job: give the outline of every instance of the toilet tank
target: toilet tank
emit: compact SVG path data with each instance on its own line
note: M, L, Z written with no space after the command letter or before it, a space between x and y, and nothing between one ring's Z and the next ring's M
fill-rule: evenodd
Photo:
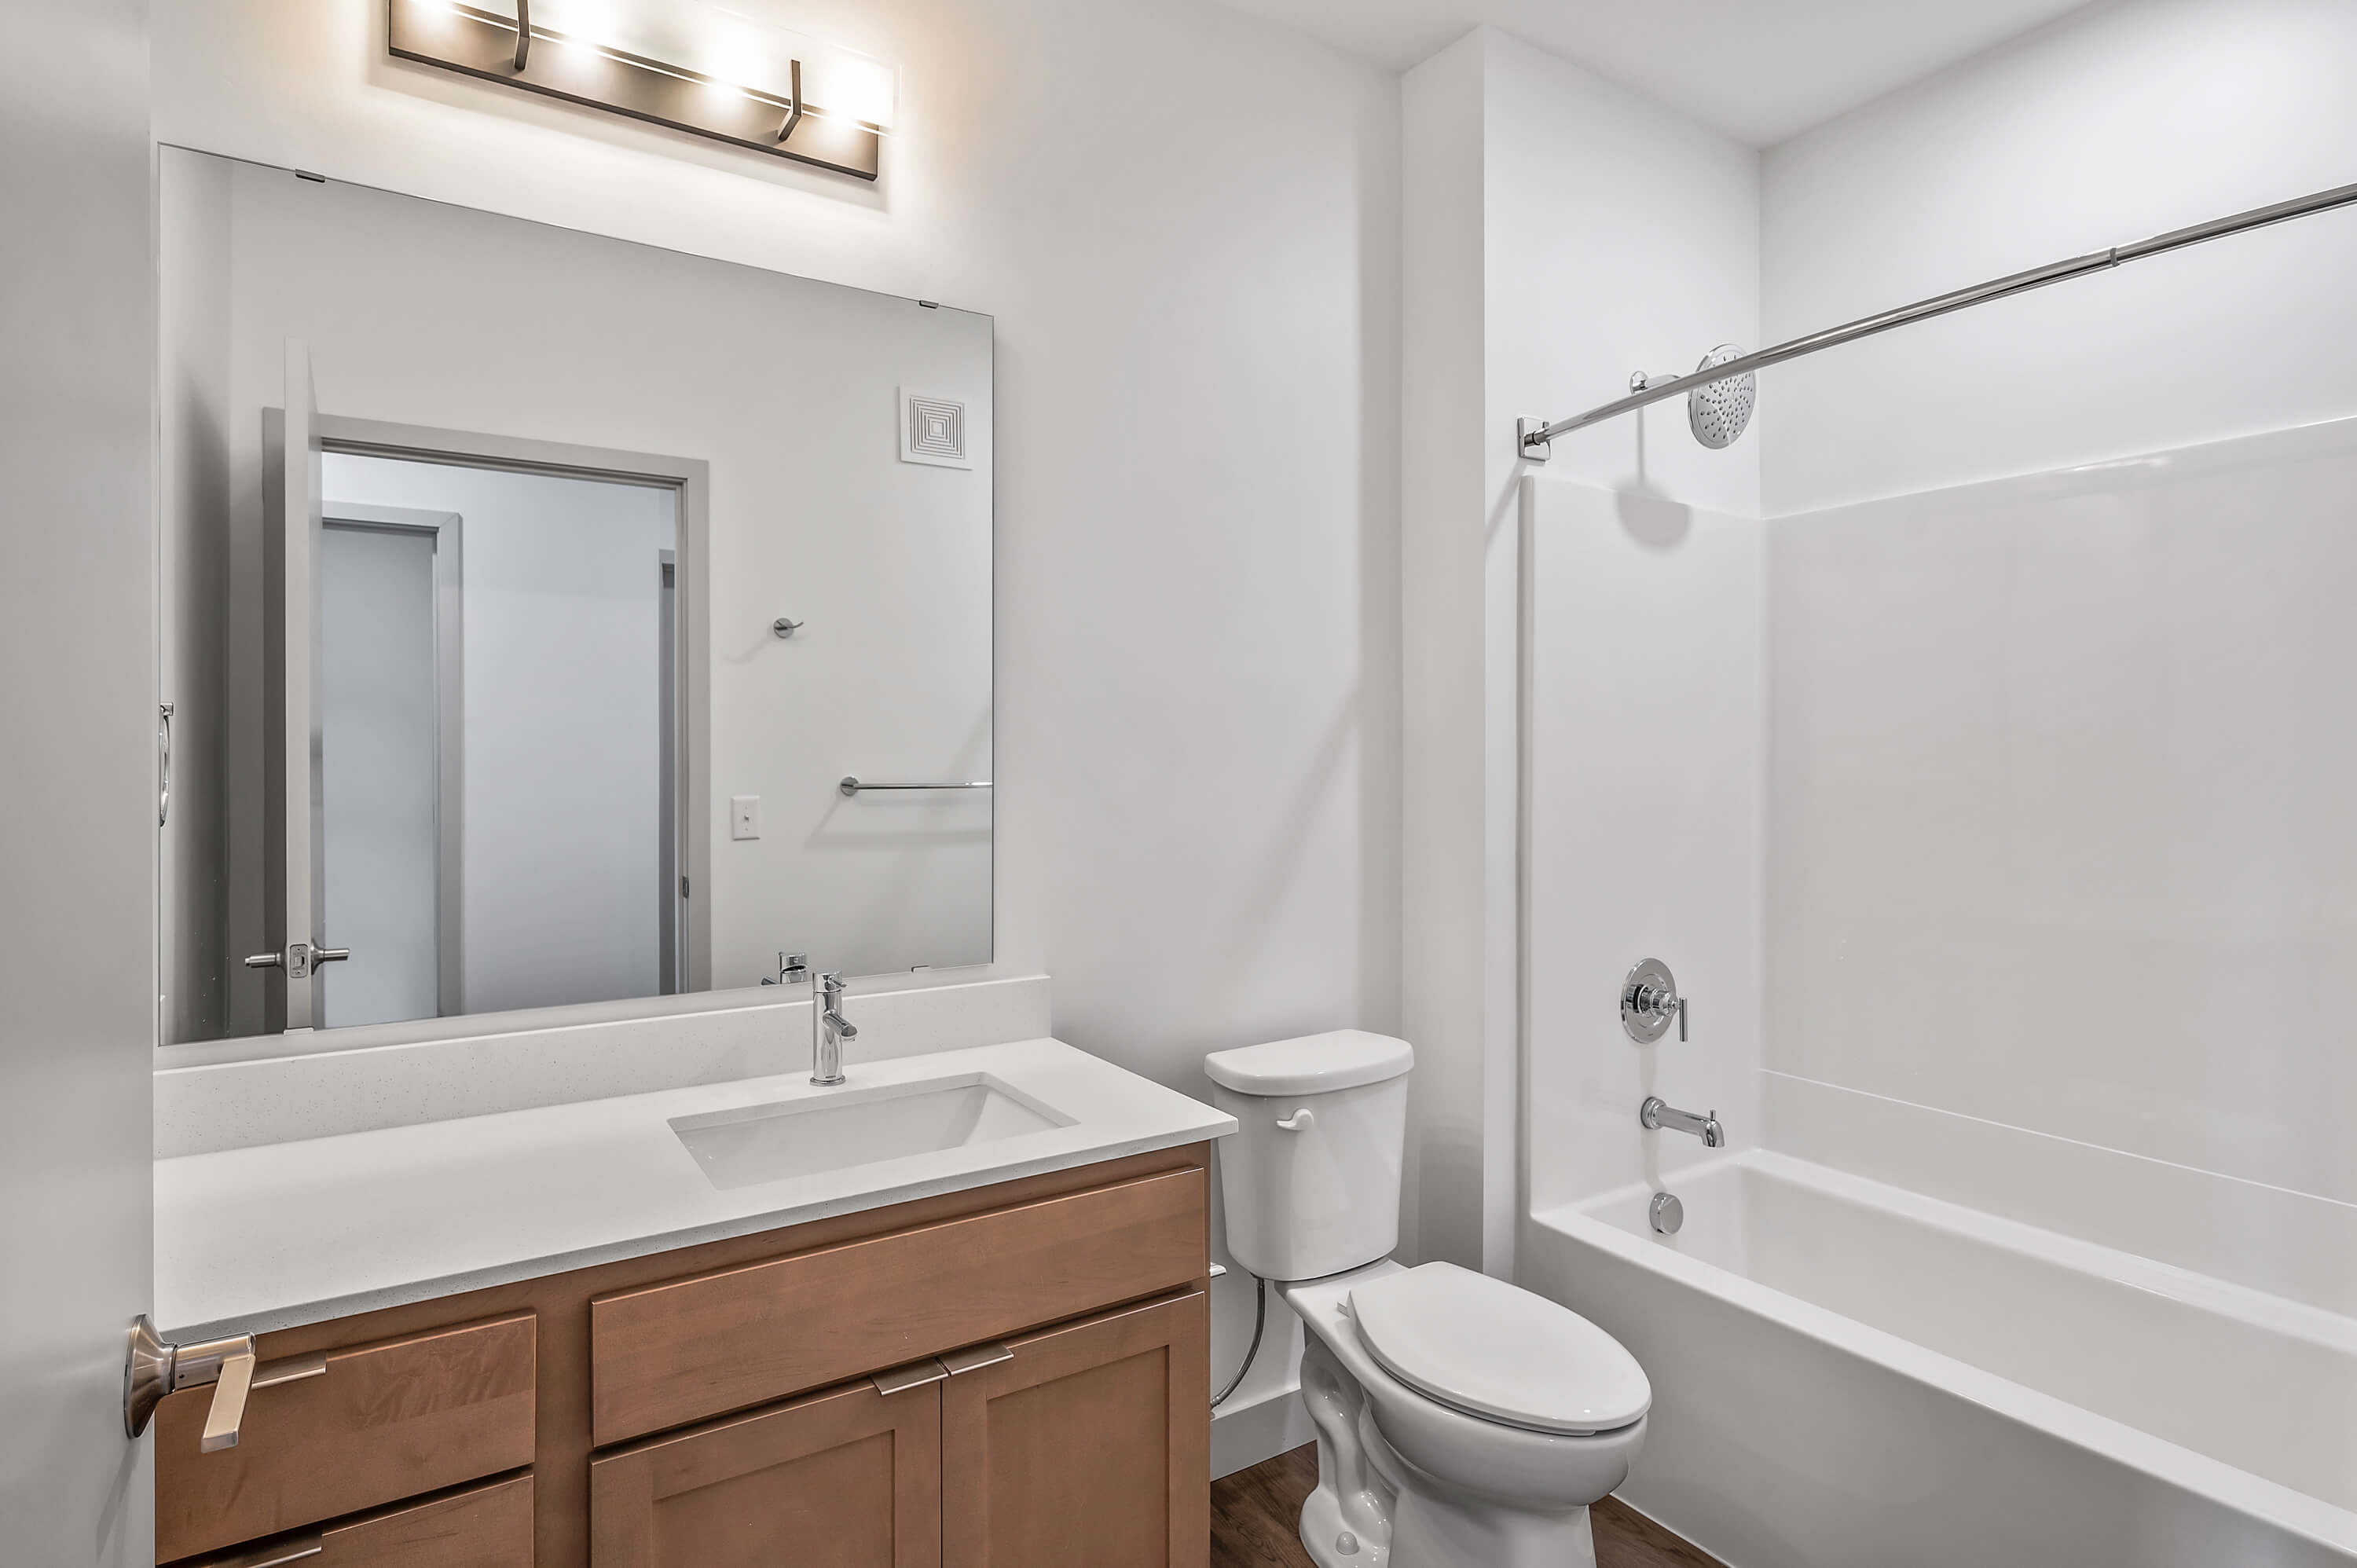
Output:
M1383 1259L1397 1246L1407 1081L1414 1053L1405 1041L1352 1029L1211 1053L1204 1061L1214 1104L1238 1120L1239 1131L1221 1142L1219 1155L1228 1251L1240 1266L1266 1280L1293 1281L1320 1278Z

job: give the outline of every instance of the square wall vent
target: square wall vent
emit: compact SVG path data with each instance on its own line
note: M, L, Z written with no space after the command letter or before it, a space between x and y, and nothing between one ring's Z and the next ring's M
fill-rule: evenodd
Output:
M970 469L973 465L968 456L966 411L963 402L910 392L903 390L900 425L900 455L903 461Z

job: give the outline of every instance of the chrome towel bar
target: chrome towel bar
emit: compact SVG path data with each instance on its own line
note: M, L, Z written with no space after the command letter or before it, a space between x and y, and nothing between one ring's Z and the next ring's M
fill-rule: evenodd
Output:
M864 791L883 790L950 790L989 789L993 788L992 781L889 782L865 781L854 776L846 776L839 781L838 789L845 797L856 797Z

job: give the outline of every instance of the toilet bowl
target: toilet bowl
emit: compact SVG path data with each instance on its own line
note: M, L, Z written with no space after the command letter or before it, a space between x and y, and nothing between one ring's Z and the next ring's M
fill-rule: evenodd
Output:
M1269 1281L1307 1327L1301 1392L1318 1434L1319 1480L1300 1518L1301 1541L1319 1568L1585 1568L1595 1562L1587 1507L1619 1487L1644 1438L1651 1388L1634 1358L1602 1330L1552 1301L1448 1262L1409 1268L1394 1260L1410 1047L1390 1037L1345 1031L1212 1054L1205 1062L1216 1101L1240 1122L1221 1153L1229 1250L1242 1266Z

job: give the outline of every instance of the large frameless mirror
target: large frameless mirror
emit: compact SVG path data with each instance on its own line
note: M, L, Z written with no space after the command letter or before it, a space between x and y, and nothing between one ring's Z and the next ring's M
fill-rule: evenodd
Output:
M992 954L992 334L988 317L167 147L160 209L162 668L171 779L161 833L163 1039L171 1043L754 986L793 950L819 968L865 974L985 963Z

